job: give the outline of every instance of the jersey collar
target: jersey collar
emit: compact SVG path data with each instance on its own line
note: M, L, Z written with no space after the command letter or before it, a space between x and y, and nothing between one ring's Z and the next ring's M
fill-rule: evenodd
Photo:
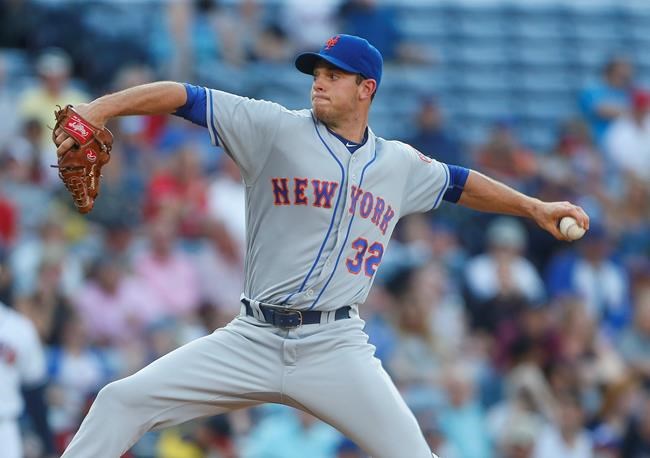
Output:
M326 127L330 134L337 138L348 150L352 154L360 148L367 142L368 136L368 128L366 128L362 142L358 143L351 141L340 135L335 132L326 126Z
M327 143L329 147L343 163L347 163L352 156L362 163L369 161L373 156L375 145L375 136L369 125L366 129L366 134L364 138L364 142L357 148L356 147L353 155L345 144L347 140L331 131L326 125L316 118L312 110L312 116L315 120L316 126L322 137Z

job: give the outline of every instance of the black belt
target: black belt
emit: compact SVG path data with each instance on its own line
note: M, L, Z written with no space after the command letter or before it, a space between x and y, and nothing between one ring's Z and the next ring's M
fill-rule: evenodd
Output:
M329 312L311 311L301 311L280 307L258 304L266 322L280 328L294 328L306 324L316 324L321 323L321 314ZM349 313L351 306L345 306L336 310L334 316L335 321L351 318ZM252 307L249 300L244 298L240 300L245 306L247 316L254 316Z

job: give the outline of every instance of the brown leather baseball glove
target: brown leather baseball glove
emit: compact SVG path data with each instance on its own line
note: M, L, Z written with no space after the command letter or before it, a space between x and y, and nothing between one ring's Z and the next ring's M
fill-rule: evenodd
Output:
M113 142L113 134L106 128L99 128L91 124L77 113L70 104L63 108L59 106L55 113L56 122L53 132L53 140L56 140L56 132L60 129L74 139L76 145L64 152L57 154L58 162L59 176L72 196L78 211L83 214L90 212L98 195L102 168L110 159L110 153Z

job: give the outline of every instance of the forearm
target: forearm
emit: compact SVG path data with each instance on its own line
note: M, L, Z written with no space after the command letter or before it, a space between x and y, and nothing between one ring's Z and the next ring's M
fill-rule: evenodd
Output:
M480 211L533 218L537 207L542 203L538 199L532 198L517 191L504 184L490 178L478 172L472 170L468 177L458 203L469 208Z
M169 114L185 104L187 97L185 87L179 83L166 81L146 84L133 87L116 93L105 95L91 102L89 107L95 116L103 120L107 120L116 116Z

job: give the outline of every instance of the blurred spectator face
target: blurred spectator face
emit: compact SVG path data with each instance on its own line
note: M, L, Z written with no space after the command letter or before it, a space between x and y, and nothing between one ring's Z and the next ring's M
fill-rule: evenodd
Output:
M180 151L175 154L172 160L172 173L183 183L190 183L195 180L196 177L201 176L202 170L199 156L194 148L187 144L186 146L182 147Z
M542 337L549 328L549 315L547 309L544 307L529 307L524 310L522 320L524 334L531 338L537 338Z
M592 145L592 141L588 125L582 120L575 119L567 122L563 127L559 140L556 152L563 156L571 156L589 149Z
M629 213L629 217L638 221L647 220L650 213L650 182L647 182L632 174L628 174L624 183L625 189L622 205Z
M30 119L25 122L23 130L26 139L31 143L35 145L39 144L42 137L43 127L37 119Z
M559 424L560 430L565 437L571 437L578 433L582 429L584 418L582 409L577 400L569 397L564 397L559 403Z
M82 322L78 316L72 315L67 318L63 323L62 338L62 343L64 347L71 348L84 348L87 344L87 337L85 329Z
M425 310L437 302L443 294L444 288L448 282L446 273L443 267L435 263L431 263L417 270L414 275L413 290L415 301L426 306Z
M4 157L3 160L3 167L7 174L8 179L16 183L27 183L31 180L32 164L31 158L29 152L21 148L17 149L10 147L10 149Z
M433 229L430 242L431 249L434 256L442 256L459 248L458 234L450 227L439 226L439 227Z
M71 63L69 58L63 51L57 50L49 50L42 54L39 58L36 64L37 71L42 80L45 87L48 92L56 94L63 90L67 84L70 75L71 67Z
M44 222L40 229L40 234L43 241L48 244L61 243L65 243L65 235L62 226L55 220L52 219Z
M445 385L449 401L452 406L459 408L463 406L471 400L473 396L473 387L471 377L464 368L452 368L445 378Z
M39 291L43 293L53 294L57 293L61 277L62 267L62 262L64 255L61 249L61 252L49 255L49 259L45 259L42 263L39 269L37 286ZM45 252L50 251L51 254L51 250L45 250Z
M176 238L177 232L177 226L171 218L160 217L151 224L150 229L150 239L152 251L157 255L161 257L166 257L172 252Z
M405 242L408 243L418 242L427 243L431 243L434 233L428 219L421 214L413 214L402 220L400 230Z
M399 306L400 317L399 322L401 331L410 334L423 336L429 333L428 319L424 318L428 316L427 311L423 309L422 304L416 301L406 300Z
M632 81L633 73L632 65L626 59L616 58L608 63L606 67L605 74L607 80L612 86L620 88L629 87Z
M443 123L443 117L439 107L434 101L428 99L422 106L418 116L418 123L421 129L425 131L434 131L440 128Z
M263 30L255 44L255 57L259 60L272 63L285 62L289 61L293 53L291 46L286 33L282 28L276 25L270 25Z
M550 367L549 377L549 381L552 388L555 393L560 393L570 391L580 386L580 382L578 378L578 373L576 365L567 361L565 362L557 362Z
M514 152L515 144L515 139L512 131L508 125L504 122L495 125L491 132L488 144L491 151L497 154L508 155Z
M582 357L590 348L593 342L595 330L595 326L593 318L588 314L584 302L577 301L566 304L567 310L562 322L563 328L563 355L569 361L574 361Z
M435 274L432 270L433 277L429 279L426 267L411 267L405 268L401 275L404 289L395 294L399 301L397 305L397 309L399 316L399 327L402 332L423 337L428 337L431 331L429 326L432 307L438 295Z
M97 273L97 284L106 292L110 294L117 292L121 278L121 273L119 267L115 261L105 261L99 267Z
M108 250L113 253L117 254L126 252L130 246L132 239L132 230L127 226L123 224L119 224L108 228L105 238L105 242Z
M169 322L170 323L165 322L153 327L150 331L148 336L149 348L155 357L160 357L174 350L177 346L175 331L173 323Z
M512 218L506 217L499 217L490 223L487 232L487 241L491 254L499 258L507 259L518 255L524 250L526 243L526 234L522 224Z

